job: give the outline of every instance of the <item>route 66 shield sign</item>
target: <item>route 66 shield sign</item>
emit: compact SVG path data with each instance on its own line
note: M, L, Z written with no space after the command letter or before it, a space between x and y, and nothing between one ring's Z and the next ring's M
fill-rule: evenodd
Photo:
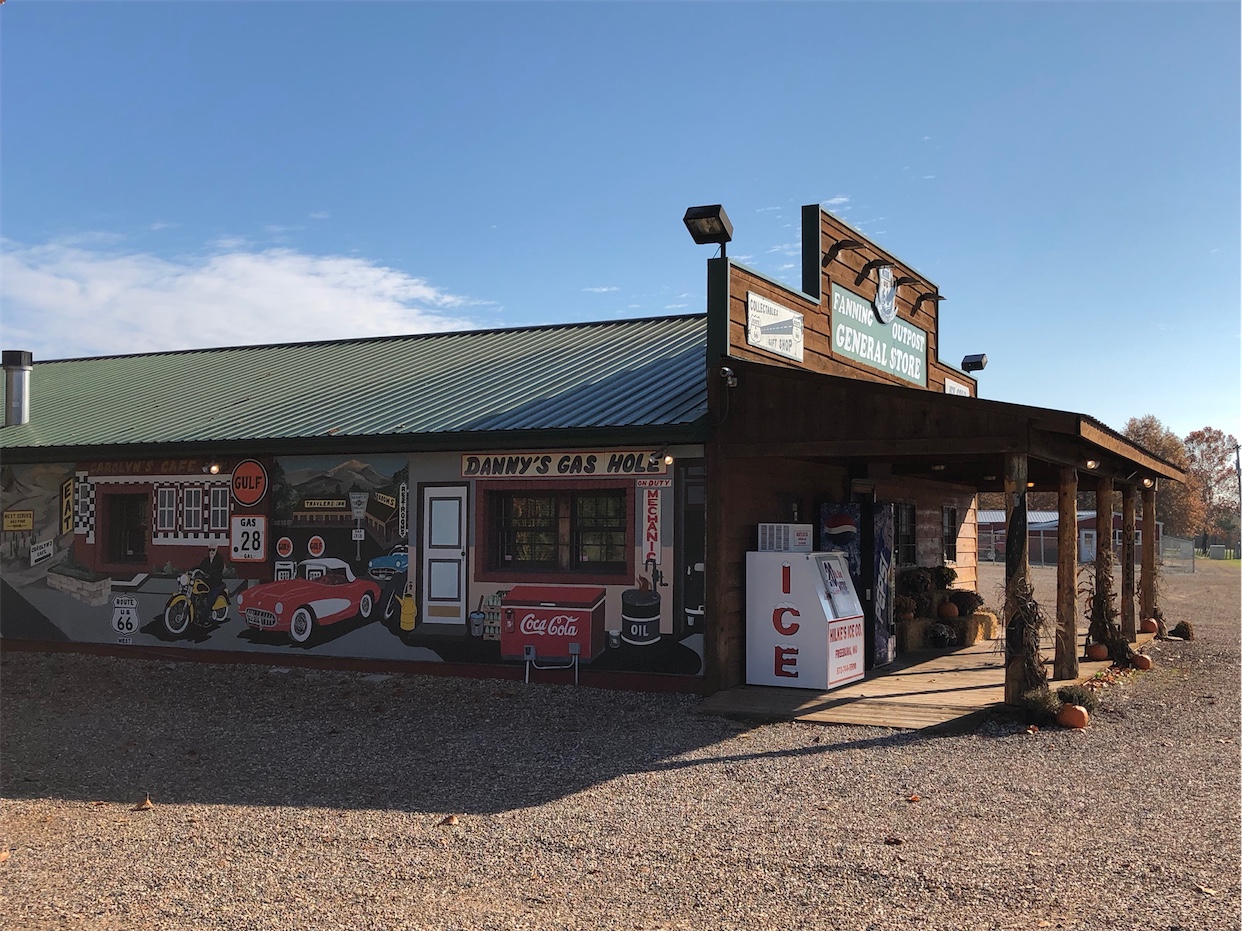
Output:
M877 317L881 323L886 325L891 322L897 313L896 291L891 267L880 267L879 272L879 279L875 298L873 306Z
M124 595L119 595L114 598L114 610L111 625L116 632L123 634L132 634L137 630L139 625L138 604L137 599L132 596Z

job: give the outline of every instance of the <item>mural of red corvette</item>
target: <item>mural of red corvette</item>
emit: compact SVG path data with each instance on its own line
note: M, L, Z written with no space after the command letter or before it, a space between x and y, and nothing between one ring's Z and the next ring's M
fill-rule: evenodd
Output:
M238 596L237 605L248 625L254 630L286 632L295 643L304 644L310 641L318 628L355 617L370 618L379 597L379 585L369 580L356 578L347 563L340 559L326 557L304 560L299 564L296 577L258 585Z

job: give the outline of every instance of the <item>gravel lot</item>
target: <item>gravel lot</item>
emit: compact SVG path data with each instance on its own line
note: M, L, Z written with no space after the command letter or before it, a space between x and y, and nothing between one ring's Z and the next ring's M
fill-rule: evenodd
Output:
M1166 574L1162 602L1170 621L1192 620L1199 638L1151 645L1156 668L1113 685L1087 731L1038 730L999 716L956 735L797 724L748 725L696 713L697 698L481 681L20 653L2 656L0 837L0 925L6 928L195 929L729 929L1075 928L1210 929L1239 927L1239 570L1203 560L1194 576ZM1034 571L1042 602L1053 605L1051 570Z

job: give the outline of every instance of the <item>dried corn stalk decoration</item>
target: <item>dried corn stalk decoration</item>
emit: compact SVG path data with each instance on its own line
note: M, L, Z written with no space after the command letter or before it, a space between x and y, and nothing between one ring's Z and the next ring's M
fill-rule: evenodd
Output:
M1007 643L1016 643L1018 649L1011 659L1007 656L1007 665L1011 662L1019 664L1019 675L1023 694L1032 689L1048 689L1045 665L1041 650L1041 634L1048 621L1034 595L1034 591L1026 577L1016 580L1009 603L1012 614L1007 620Z
M1100 546L1097 555L1097 562L1094 572L1087 570L1083 585L1079 588L1086 596L1086 608L1089 620L1088 635L1090 641L1105 644L1108 648L1110 658L1115 665L1127 666L1134 653L1119 625L1114 589L1112 566L1113 555L1110 546Z
M1005 702L1016 704L1028 690L1048 688L1040 646L1040 638L1044 617L1029 582L1028 531L1026 465L1025 457L1011 455L1006 462L1005 486L1007 501L1006 529L1005 666Z

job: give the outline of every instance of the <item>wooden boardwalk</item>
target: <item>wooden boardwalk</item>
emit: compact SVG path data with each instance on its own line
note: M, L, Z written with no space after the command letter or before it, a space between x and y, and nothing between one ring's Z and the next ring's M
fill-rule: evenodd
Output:
M809 723L866 725L886 728L917 729L949 724L1001 706L1004 699L1004 663L1003 640L982 640L972 646L951 651L926 651L902 655L896 663L875 671L863 680L828 692L759 686L741 686L715 693L703 701L700 713L761 720L791 720ZM1082 681L1111 666L1109 661L1091 662L1080 659L1078 680L1049 680L1053 690L1074 681ZM1137 647L1151 641L1152 634L1139 634ZM1052 641L1043 644L1051 670Z

